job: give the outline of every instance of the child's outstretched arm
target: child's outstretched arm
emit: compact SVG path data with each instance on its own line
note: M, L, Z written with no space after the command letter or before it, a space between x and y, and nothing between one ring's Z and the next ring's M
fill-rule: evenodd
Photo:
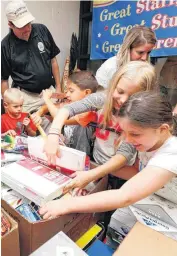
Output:
M46 153L48 160L48 164L51 165L56 165L56 157L59 157L60 155L59 147L58 143L58 139L61 133L62 128L66 120L67 120L69 116L69 112L66 108L63 108L59 109L55 118L54 119L48 134L45 145L44 146L44 152Z
M133 204L157 191L161 188L173 178L176 175L168 170L157 167L151 166L144 169L125 183L120 189L116 190L112 190L101 192L86 196L82 197L60 198L62 199L52 201L43 206L40 210L40 212L43 216L44 219L52 218L61 215L68 214L74 212L78 213L83 212L87 213L90 212L101 212L108 211L119 208L126 207Z
M57 114L58 110L58 109L57 105L56 107L55 104L49 99L45 101L48 111L48 113L49 111L53 119Z
M58 109L65 105L67 103L54 104L51 99L52 97L55 93L52 93L54 92L48 89L42 91L42 96L44 100L46 105L42 106L37 112L38 115L41 116L47 113L47 112L51 112L50 113L53 118L57 115ZM63 98L64 96L65 95L61 93L60 96L60 98Z
M51 100L52 94L53 94L52 90L47 89L42 91L42 96L48 109L48 113L49 111L51 115L53 118L56 116L58 109L55 105Z
M106 175L111 173L111 174L123 179L127 180L134 176L138 171L138 166L134 166L133 163L135 162L136 158L136 149L131 145L124 142L122 142L117 151L116 155L111 158L105 163L87 172L77 172L72 175L72 177L76 177L72 180L72 182L67 185L64 190L65 193L74 188L82 188L92 181L96 180L105 176ZM127 166L127 165L131 165L132 166Z
M66 193L72 189L75 188L83 188L88 185L91 181L98 180L98 179L103 177L110 173L112 173L114 176L114 171L117 171L127 163L127 159L122 155L119 154L114 156L104 164L97 167L91 170L86 172L82 171L78 171L73 174L72 177L74 178L69 184L65 186L64 191L64 193ZM125 173L125 175L127 180L127 173ZM121 177L121 178L125 178L125 177Z
M102 107L104 103L106 95L103 93L93 93L88 96L80 101L67 105L67 107L64 107L58 110L56 117L54 119L50 129L49 134L44 147L44 152L46 153L48 160L48 164L56 165L56 156L60 155L59 151L58 142L58 138L62 128L68 118L77 114L89 111L95 111Z

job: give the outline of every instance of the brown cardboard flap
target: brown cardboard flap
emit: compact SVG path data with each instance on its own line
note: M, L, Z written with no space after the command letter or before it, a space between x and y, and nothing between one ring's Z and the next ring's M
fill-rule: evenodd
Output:
M120 245L118 249L113 255L114 256L177 256L177 241L174 240L138 222L134 225L134 226Z
M20 256L20 252L19 239L18 225L16 221L5 212L4 209L1 208L1 209L3 213L9 220L11 224L11 230L6 234L2 237L1 238L1 252L2 256Z
M1 236L2 239L6 237L9 233L18 228L18 225L16 221L2 208L1 209L1 210L6 218L10 221L11 225L11 228L9 232L2 237Z

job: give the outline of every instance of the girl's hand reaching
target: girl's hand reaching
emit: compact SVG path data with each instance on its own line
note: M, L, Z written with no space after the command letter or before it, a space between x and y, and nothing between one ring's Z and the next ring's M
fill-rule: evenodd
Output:
M53 93L53 91L49 89L44 90L42 92L42 96L45 102L51 98Z
M59 144L59 136L55 134L49 134L47 138L44 146L44 150L43 151L45 152L48 159L48 163L49 165L53 165L56 166L56 157L60 157Z
M43 219L49 219L54 218L58 216L63 215L70 213L69 210L69 206L71 202L72 198L70 199L62 198L58 200L54 200L47 203L40 208L39 212L43 217Z
M78 171L69 176L73 178L74 178L69 184L64 187L63 192L64 193L66 193L75 188L81 189L87 186L92 180L92 178L89 172L88 170L88 172L84 171Z

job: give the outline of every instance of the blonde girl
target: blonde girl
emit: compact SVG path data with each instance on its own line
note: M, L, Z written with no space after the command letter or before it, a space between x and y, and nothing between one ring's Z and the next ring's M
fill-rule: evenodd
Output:
M152 29L145 26L135 26L130 30L124 38L123 44L122 45L117 55L117 56L112 57L105 61L97 71L96 74L96 78L98 82L98 84L106 88L108 87L109 82L116 71L118 70L130 61L137 61L135 60L144 61L148 61L150 60L149 55L156 43L156 38L155 34Z

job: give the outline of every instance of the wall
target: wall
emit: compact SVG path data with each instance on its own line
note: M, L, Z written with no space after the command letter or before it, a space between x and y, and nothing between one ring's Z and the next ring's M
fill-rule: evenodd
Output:
M25 1L28 7L28 8L35 18L35 23L42 23L46 25L52 34L56 43L61 51L57 58L59 63L61 76L62 75L66 57L69 55L70 44L71 36L74 31L78 36L79 26L79 15L80 1ZM1 40L8 33L8 29L7 20L5 13L5 8L8 1L1 0Z

